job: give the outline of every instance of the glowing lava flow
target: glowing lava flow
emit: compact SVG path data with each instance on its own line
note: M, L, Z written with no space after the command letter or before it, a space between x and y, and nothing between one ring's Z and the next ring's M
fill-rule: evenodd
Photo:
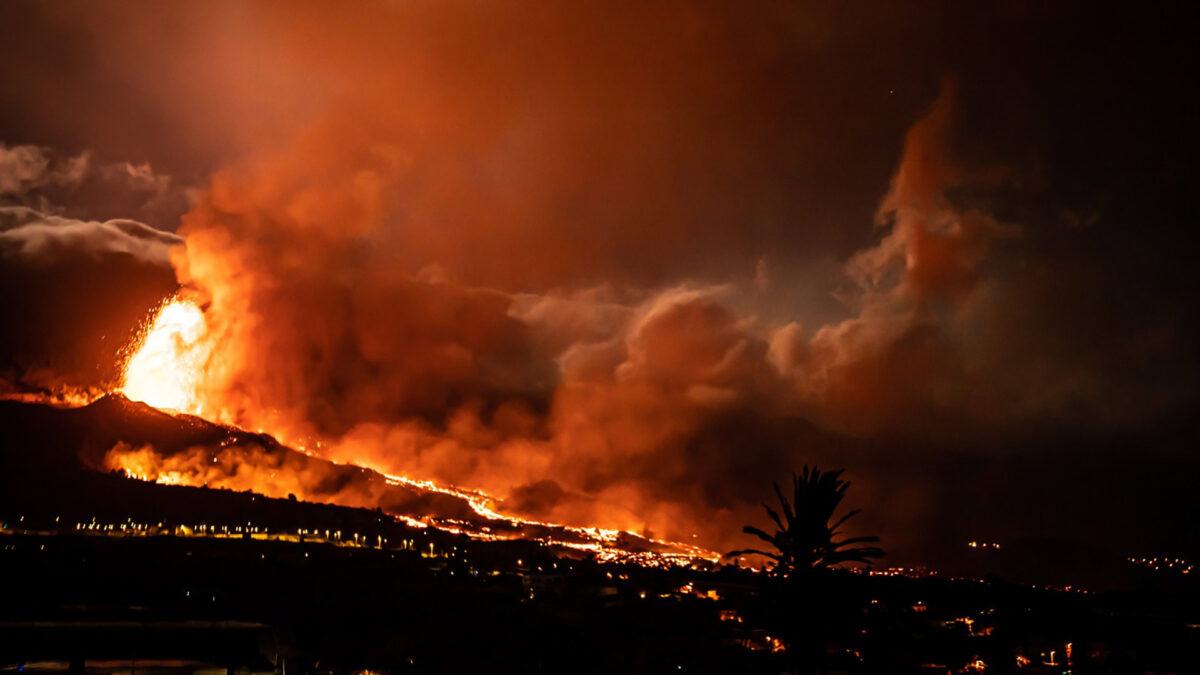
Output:
M440 486L430 481L413 479L379 472L389 483L419 488L457 497L466 501L474 512L485 519L507 521L515 524L558 529L592 541L588 542L575 542L547 539L542 542L594 553L601 562L627 561L651 565L661 559L676 564L687 564L696 559L701 559L716 562L721 557L718 553L699 547L687 544L643 537L632 532L614 529L572 526L533 520L498 512L492 506L496 500L485 493L479 491ZM624 536L634 537L667 548L674 549L674 552L647 554L634 553L620 548L619 541ZM463 530L459 532L475 538L502 539L505 537L483 536Z
M160 307L147 327L135 341L125 364L121 391L128 399L144 402L157 408L196 414L200 413L196 396L197 377L204 367L207 355L202 339L208 329L203 312L191 301L173 298Z
M205 407L198 393L198 386L210 355L207 321L201 308L189 300L173 298L164 303L131 346L124 368L121 392L128 398L160 409L202 416ZM593 527L569 526L526 519L501 513L495 509L496 499L482 492L438 485L431 481L386 474L374 467L359 465L381 474L388 483L449 495L464 500L476 514L486 521L503 521L514 525L544 527L583 541L569 541L547 536L537 539L545 544L592 552L602 561L626 561L644 565L687 564L697 559L715 561L720 557L714 552L686 544L645 538L631 532ZM513 537L491 534L488 527L474 527L446 519L426 518L422 520L398 516L414 527L431 527L483 539L508 539ZM169 484L208 484L176 471L160 473L125 464L137 453L125 452L125 463L120 466L129 477ZM656 545L666 550L661 552L633 551L622 548L622 540L628 538ZM304 445L292 445L307 455L314 456Z

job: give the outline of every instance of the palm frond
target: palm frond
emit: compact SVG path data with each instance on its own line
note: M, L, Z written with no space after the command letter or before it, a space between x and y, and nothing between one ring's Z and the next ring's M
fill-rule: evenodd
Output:
M778 546L779 542L777 536L768 533L754 526L746 526L742 529L744 533L754 535L770 544Z
M839 527L852 517L860 513L861 509L855 509L848 512L844 515L836 522L827 529L836 534L837 527Z
M771 507L764 503L763 507L766 511L768 515L778 527L781 531L785 531L788 529L781 519L777 512L772 509Z
M747 555L754 554L763 556L777 561L777 562L782 560L782 556L780 554L763 551L756 549L743 549L729 552L725 554L725 557L738 557L742 555Z
M862 543L878 542L879 538L875 536L861 536L843 540L839 542L830 542L833 548L837 549L851 544Z
M787 521L789 527L781 528L786 530L794 527L797 512L793 510L793 504L790 504L784 495L778 483L773 483L773 486L781 505L782 510Z
M763 508L778 531L773 534L754 526L747 526L742 530L770 544L776 552L748 549L731 552L727 556L754 554L778 561L777 571L784 573L797 568L831 567L847 562L866 563L885 554L882 548L874 546L863 547L854 545L879 542L878 536L863 536L837 540L841 532L839 528L861 511L854 509L833 520L851 483L842 479L843 470L824 471L806 464L800 472L793 472L790 500L778 482L772 484L780 506L779 511L764 503Z

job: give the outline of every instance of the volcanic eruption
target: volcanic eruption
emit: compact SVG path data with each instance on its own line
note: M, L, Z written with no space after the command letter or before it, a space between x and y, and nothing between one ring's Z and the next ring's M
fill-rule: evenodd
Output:
M1158 264L1162 239L1145 238L1143 202L1107 203L1139 185L1112 184L1111 129L1162 129L1161 153L1174 149L1172 131L1106 99L1116 86L1078 91L1091 64L1044 70L1038 47L1021 53L1034 80L998 80L991 66L905 60L912 42L949 48L936 24L869 10L753 9L686 3L612 11L605 3L547 7L500 3L464 13L439 5L376 3L348 12L253 3L195 16L183 9L79 13L82 60L41 59L47 69L85 62L104 70L103 78L51 72L37 82L73 82L97 107L96 114L65 120L77 97L26 87L29 136L0 139L0 276L4 388L67 400L72 391L111 392L247 434L238 462L126 440L143 476L170 454L172 476L202 484L236 472L240 489L294 472L296 494L352 499L317 480L319 464L289 464L259 433L306 457L489 496L477 506L532 521L636 533L733 549L769 483L806 463L845 468L861 490L864 531L887 533L889 549L933 550L925 522L990 518L988 509L946 508L968 501L932 467L960 458L1002 497L1028 487L991 464L1021 457L1073 466L1056 451L1119 432L1142 436L1194 401L1187 321L1173 304L1186 285ZM1067 492L1048 485L1023 516L996 517L1000 529L1031 521L1050 531L1076 523ZM118 52L82 39L124 20L131 41ZM161 301L112 372L136 318ZM120 96L92 86L134 81ZM187 27L185 40L166 39L165 25ZM50 44L34 40L10 49L32 53ZM1124 140L1134 157L1152 145Z
M102 468L122 471L127 477L164 484L244 490L278 498L297 494L308 499L364 508L388 507L388 511L411 526L422 528L430 526L484 540L524 538L563 548L576 549L597 555L602 560L622 560L646 564L687 564L697 559L716 561L717 554L693 545L657 540L618 530L556 524L507 515L496 509L498 500L484 493L370 470L355 471L318 458L319 453L300 446L298 450L282 446L270 435L246 433L231 426L219 441L164 451L149 444L135 446L120 441L103 456ZM195 302L174 296L163 302L152 314L129 347L118 396L149 405L171 415L202 416L206 407L198 387L211 355L204 312ZM333 491L320 487L335 474L341 474L343 487ZM413 501L397 494L414 492L443 499ZM209 427L218 426L196 420L193 424Z

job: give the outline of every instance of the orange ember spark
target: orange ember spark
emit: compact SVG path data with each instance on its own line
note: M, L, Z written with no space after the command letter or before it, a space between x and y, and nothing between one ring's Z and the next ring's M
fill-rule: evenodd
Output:
M175 298L162 305L140 337L125 364L121 392L131 400L142 401L154 407L198 414L198 403L195 390L198 376L204 366L206 351L202 339L208 330L203 311L192 301Z

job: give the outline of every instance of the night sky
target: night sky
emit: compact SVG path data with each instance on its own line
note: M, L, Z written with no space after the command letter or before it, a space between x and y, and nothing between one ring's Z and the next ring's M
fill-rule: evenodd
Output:
M323 439L332 458L491 491L525 516L622 527L731 549L777 481L806 463L846 468L859 530L880 535L898 562L929 559L966 541L1052 537L1124 554L1198 552L1196 250L1193 245L1197 102L1189 20L1166 8L1105 9L1093 3L826 3L614 2L142 3L105 1L0 3L0 392L113 389L120 375L121 351L153 306L180 288L206 310L208 367L197 387L211 418L290 437Z

